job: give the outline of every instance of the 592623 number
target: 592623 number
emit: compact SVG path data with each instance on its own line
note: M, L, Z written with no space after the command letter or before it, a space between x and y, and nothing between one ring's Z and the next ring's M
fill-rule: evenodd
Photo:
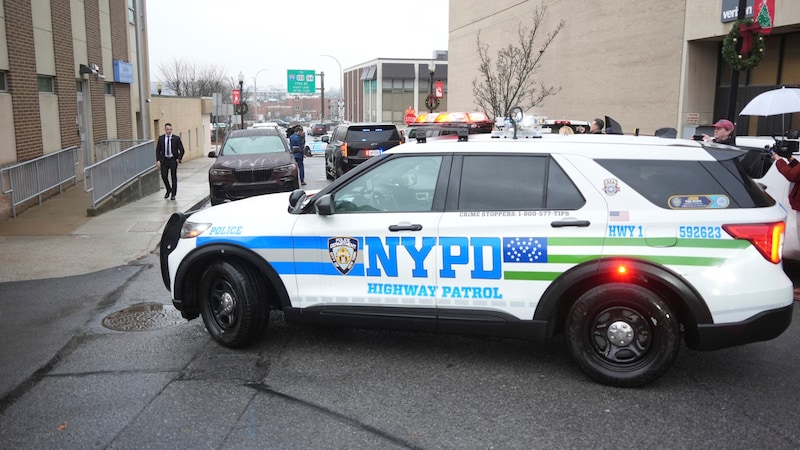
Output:
M721 239L721 227L717 226L679 226L679 238L694 239Z

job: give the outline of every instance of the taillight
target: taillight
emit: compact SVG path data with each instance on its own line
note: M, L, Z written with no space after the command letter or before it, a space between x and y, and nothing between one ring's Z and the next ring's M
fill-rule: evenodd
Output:
M346 157L348 156L347 147L347 143L343 143L341 149L342 154L345 158Z
M781 261L781 254L785 229L785 222L747 224L735 224L723 225L723 229L734 238L747 240L752 243L757 250L769 261L776 264Z

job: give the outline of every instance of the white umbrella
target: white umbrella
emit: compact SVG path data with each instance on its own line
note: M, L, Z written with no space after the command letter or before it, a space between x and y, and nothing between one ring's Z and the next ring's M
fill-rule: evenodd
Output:
M789 113L800 112L800 89L796 88L789 88L781 87L780 89L776 89L765 92L758 95L747 104L739 114L743 115L768 116Z

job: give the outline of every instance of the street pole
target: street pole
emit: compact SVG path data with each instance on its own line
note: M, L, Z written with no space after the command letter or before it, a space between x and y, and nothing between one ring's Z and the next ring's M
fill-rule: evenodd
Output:
M323 54L325 55L319 55L321 56L328 57L334 60L337 64L339 68L339 77L340 85L341 97L343 101L344 99L344 95L343 76L343 72L341 64L338 59L331 55ZM343 113L341 118L339 119L343 119L344 114Z
M731 67L732 72L731 76L729 98L727 119L735 123L736 123L736 108L739 80L739 71ZM738 11L738 20L744 19L746 15L746 0L739 0ZM737 46L741 49L741 43ZM716 117L712 119L716 122Z
M434 109L434 99L435 97L433 93L433 79L435 71L436 66L433 60L428 64L429 74L429 88L428 99L427 104L429 113L432 113Z
M324 72L320 72L321 86L321 118L320 122L324 124L325 112L325 98L324 91L325 93L324 80L324 76L325 76Z
M238 75L238 78L240 90L240 102L239 106L240 120L240 129L244 129L244 111L243 107L244 101L244 94L243 90L244 74L240 71Z

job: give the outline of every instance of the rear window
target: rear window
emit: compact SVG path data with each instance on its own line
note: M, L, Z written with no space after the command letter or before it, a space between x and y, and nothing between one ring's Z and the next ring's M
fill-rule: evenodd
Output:
M774 200L765 193L753 180L742 171L737 159L730 159L722 161L622 160L596 160L596 162L608 170L658 207L666 209L709 209L765 207L775 205Z
M399 141L399 134L396 127L392 126L388 127L384 126L360 126L358 127L350 127L347 132L346 141L351 142L383 142L396 140Z

